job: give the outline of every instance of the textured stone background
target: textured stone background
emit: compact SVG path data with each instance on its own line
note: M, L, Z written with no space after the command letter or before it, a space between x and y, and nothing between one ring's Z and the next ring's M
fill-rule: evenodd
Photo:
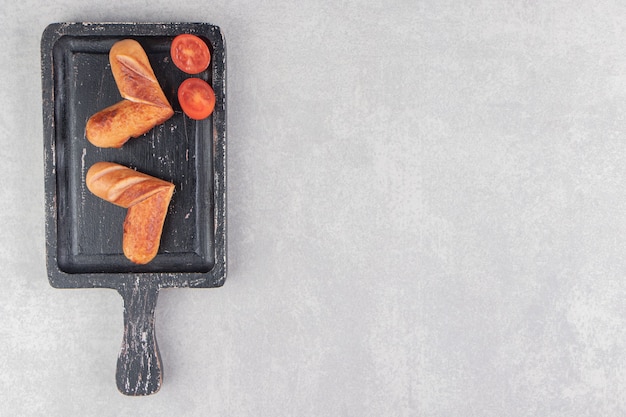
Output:
M626 118L626 7L623 1L269 1L106 1L6 1L0 16L3 57L0 66L0 177L2 181L0 204L0 414L10 416L508 416L626 416ZM205 21L221 26L227 39L229 127L229 276L224 288L213 290L163 290L157 308L157 332L165 367L165 385L155 397L125 398L115 388L114 370L122 333L122 298L111 290L56 290L48 285L44 262L44 204L39 42L44 26L55 21Z

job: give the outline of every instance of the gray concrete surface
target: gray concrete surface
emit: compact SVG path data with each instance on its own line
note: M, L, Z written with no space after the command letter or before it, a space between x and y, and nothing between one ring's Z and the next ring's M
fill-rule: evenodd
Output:
M0 66L0 179L0 416L462 416L626 416L626 112L626 7L621 1L301 1L131 1L85 2L66 0L44 3L27 0L4 4L0 17L3 57ZM226 35L228 66L228 155L229 275L225 287L212 290L163 290L157 308L157 333L165 368L165 384L157 396L128 399L117 392L113 375L122 333L122 302L112 290L58 290L48 286L44 261L44 201L39 39L46 24L60 21L204 21L219 25Z

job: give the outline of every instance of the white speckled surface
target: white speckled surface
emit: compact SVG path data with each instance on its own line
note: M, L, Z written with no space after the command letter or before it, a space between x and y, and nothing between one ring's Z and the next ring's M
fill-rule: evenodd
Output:
M436 416L449 417L626 416L626 215L626 6L621 1L572 2L459 1L208 1L109 1L100 5L71 0L43 3L27 0L4 5L0 18L3 58L0 67L0 177L2 181L0 204L0 416ZM163 290L157 308L157 333L165 368L165 385L155 397L128 399L117 392L113 373L122 333L122 301L113 290L57 290L48 286L44 262L43 167L39 40L45 25L58 21L205 21L221 26L227 41L229 126L229 275L224 288L212 290Z

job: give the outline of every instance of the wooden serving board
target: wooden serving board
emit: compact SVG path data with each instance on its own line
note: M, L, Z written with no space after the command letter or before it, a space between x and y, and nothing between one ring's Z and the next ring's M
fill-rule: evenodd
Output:
M126 395L148 395L160 390L163 373L154 330L154 315L159 289L171 287L211 288L223 285L226 278L226 76L224 39L219 27L204 23L56 23L48 26L43 33L41 44L45 169L46 231L46 259L49 282L55 288L109 288L117 290L124 299L124 336L118 360L116 377L119 390ZM101 149L90 144L84 137L85 125L91 115L121 99L108 62L108 51L115 42L127 38L136 39L145 49L157 78L175 112L172 118L139 138L132 139L119 149ZM171 182L176 188L165 222L159 252L154 260L145 265L132 264L122 253L122 226L126 211L91 194L85 184L85 175L90 166L99 161L116 162ZM212 56L210 67L197 76L209 82L215 91L216 105L213 114L205 120L195 121L183 115L176 97L177 88L188 75L177 69L170 59L169 50L172 39L180 33L190 33L201 37L208 43Z

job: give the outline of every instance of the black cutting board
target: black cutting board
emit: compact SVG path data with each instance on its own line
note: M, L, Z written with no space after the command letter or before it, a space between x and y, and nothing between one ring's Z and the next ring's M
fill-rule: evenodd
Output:
M118 359L117 386L126 395L145 395L155 393L161 387L163 373L154 331L154 311L160 288L172 287L212 288L222 286L226 277L226 100L224 39L219 27L205 23L54 23L45 28L41 42L45 169L47 270L50 284L57 288L109 288L117 290L123 296L125 325L122 347ZM93 146L85 138L85 123L92 114L121 100L108 60L109 49L115 42L128 38L137 40L146 52L158 81L175 111L174 117L144 135L130 140L121 149L104 149ZM176 189L165 221L159 252L153 261L145 265L132 264L122 253L122 226L126 211L91 194L85 184L85 175L90 166L99 161L115 162L173 183ZM182 33L191 33L205 40L211 52L211 64L206 71L194 76L208 81L215 91L216 105L212 116L202 121L189 120L181 110L176 96L177 88L183 80L191 76L177 69L171 61L169 50L172 39Z

